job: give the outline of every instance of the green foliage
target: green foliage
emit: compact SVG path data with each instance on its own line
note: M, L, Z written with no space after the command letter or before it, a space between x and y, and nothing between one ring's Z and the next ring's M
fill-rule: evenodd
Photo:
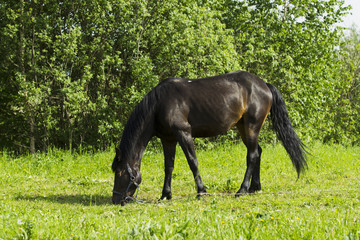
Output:
M315 142L312 147L312 155L309 160L309 170L299 180L282 145L263 145L261 169L262 192L235 198L234 194L240 187L246 165L246 150L244 146L226 144L208 151L198 150L200 173L210 195L197 200L193 177L181 148L177 149L172 185L173 191L173 199L159 202L163 183L164 172L163 154L146 151L141 168L143 180L139 190L138 203L131 203L123 207L111 205L111 192L113 185L113 174L110 167L114 152L107 151L94 154L87 152L80 154L52 149L48 153L17 157L13 157L2 151L0 156L0 239L7 239L183 239L341 239L359 239L360 235L360 179L359 175L360 163L360 147L346 147L339 145L323 145Z
M3 0L0 7L0 148L7 148L21 153L47 150L52 147L67 149L104 149L119 141L123 127L136 103L162 79L173 76L195 78L220 74L235 70L243 69L258 75L279 88L288 104L291 118L301 137L307 141L316 140L355 143L359 143L359 137L353 133L360 129L356 120L359 110L356 71L356 61L349 62L346 54L351 53L341 46L351 45L356 35L352 35L340 44L342 30L335 26L347 12L342 0L282 1L258 0L236 1L231 0L213 1L136 1L132 0L112 1L82 1L78 0L57 2L46 0L28 1ZM274 136L265 128L263 139L268 141Z
M343 123L342 126L342 132L343 134L338 137L345 138L349 138L351 142L360 143L359 138L353 133L359 133L360 131L359 115L360 107L360 33L359 29L354 26L354 27L350 29L349 35L344 38L342 42L341 49L344 53L340 56L340 60L342 64L342 72L347 73L345 80L348 84L348 90L343 92L342 97L344 99L343 104L338 107L342 107L342 111L337 111L336 117L338 121Z
M224 19L229 28L236 29L235 34L236 43L240 64L246 70L256 74L275 85L280 91L286 100L292 121L303 139L311 140L318 139L322 140L329 139L338 140L336 134L340 121L334 117L336 111L341 111L340 108L334 109L333 105L344 105L342 94L348 90L347 72L341 74L341 63L338 59L338 55L334 48L339 45L341 30L333 25L339 21L346 11L339 1L326 1L322 0L290 2L286 1L244 1L240 2L229 0L224 4L228 7L225 12Z

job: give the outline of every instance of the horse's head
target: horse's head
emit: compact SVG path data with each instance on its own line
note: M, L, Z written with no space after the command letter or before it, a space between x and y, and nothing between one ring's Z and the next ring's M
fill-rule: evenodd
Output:
M116 155L112 164L112 168L115 174L113 193L112 200L114 204L120 204L123 206L130 200L134 200L133 196L136 190L141 182L141 174L139 170L135 170L133 165L132 167L129 163L122 162L120 159L121 153L120 149L116 148Z

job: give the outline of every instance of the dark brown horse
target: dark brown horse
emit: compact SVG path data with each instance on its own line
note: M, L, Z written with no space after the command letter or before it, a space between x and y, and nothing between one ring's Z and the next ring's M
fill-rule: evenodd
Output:
M161 199L171 199L171 181L174 163L176 144L179 143L185 154L196 183L198 195L205 194L206 190L199 174L198 163L193 142L193 137L207 137L219 135L224 133L234 126L238 128L242 139L247 148L247 167L243 182L236 196L246 193L251 193L261 189L260 178L260 162L262 150L258 143L259 132L270 112L273 127L288 153L298 174L306 168L306 152L303 144L293 130L284 101L278 91L273 85L266 83L258 77L246 72L239 71L218 76L200 79L169 78L161 82L150 92L146 95L133 111L125 127L119 148L116 148L116 154L112 166L115 176L113 194L113 203L124 205L134 194L141 181L140 169L142 156L149 141L153 136L159 137L162 143L165 157L165 179Z

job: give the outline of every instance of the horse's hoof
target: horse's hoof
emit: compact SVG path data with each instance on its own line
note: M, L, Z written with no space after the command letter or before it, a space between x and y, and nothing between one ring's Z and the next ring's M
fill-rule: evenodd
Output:
M249 190L249 194L253 194L257 192L261 191L261 187L260 189L252 189L250 188Z
M159 200L160 201L164 200L166 197L167 200L171 200L172 198L172 194L170 193L166 193L168 194L163 194Z
M244 189L240 189L235 195L236 198L242 196L246 195L247 194L249 193L245 190Z
M261 185L259 184L254 185L256 184L252 185L251 185L248 192L250 193L254 193L260 191L261 191Z
M196 198L200 200L203 196L208 195L207 192L200 192L202 193L198 193Z
M244 193L236 193L235 196L235 198L237 198L241 196L244 196L246 194Z

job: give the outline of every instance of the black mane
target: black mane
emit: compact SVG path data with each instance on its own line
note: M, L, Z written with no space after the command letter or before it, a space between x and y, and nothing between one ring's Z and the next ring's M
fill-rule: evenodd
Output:
M113 171L115 171L119 164L125 163L133 156L135 151L134 146L135 141L139 138L145 127L147 122L151 119L156 109L157 103L160 100L161 92L165 90L164 87L166 80L164 80L145 96L137 105L131 114L126 124L124 129L119 147L121 154L120 158L115 158L112 167Z

